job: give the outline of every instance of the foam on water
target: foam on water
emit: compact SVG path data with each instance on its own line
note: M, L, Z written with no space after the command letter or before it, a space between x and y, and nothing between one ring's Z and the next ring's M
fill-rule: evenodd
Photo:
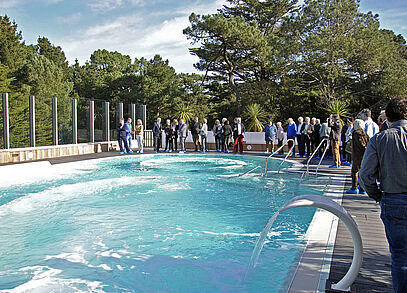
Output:
M40 182L47 182L54 180L63 179L72 176L76 176L82 174L89 173L99 168L98 167L96 162L82 162L62 164L52 165L47 161L42 162L36 162L13 165L1 166L0 169L0 188L5 188L17 185L27 185Z
M101 191L107 192L115 188L121 187L125 185L131 186L132 185L142 185L148 183L158 183L160 178L156 176L146 176L144 177L126 177L97 180L71 184L67 184L60 186L51 188L37 193L29 194L23 197L18 198L4 205L0 206L0 216L4 216L10 214L22 214L47 207L56 203L87 195L92 195Z
M46 266L37 266L33 267L26 267L19 270L22 272L29 273L33 275L32 279L27 282L16 287L12 289L0 290L0 292L9 293L18 293L25 292L23 293L50 292L89 292L102 293L104 292L103 287L106 287L101 282L97 281L90 281L79 279L65 279L56 277L63 271L58 269L54 269ZM77 287L83 287L87 289L81 289Z
M217 158L201 156L195 157L197 156L183 156L181 160L178 156L161 156L160 158L156 158L152 159L144 160L140 163L141 166L146 167L161 167L170 166L175 163L189 163L194 162L215 164L218 168L222 168L226 169L231 168L231 169L236 168L240 168L247 165L247 162L240 160L236 159L222 158L223 157ZM228 166L221 166L226 165Z

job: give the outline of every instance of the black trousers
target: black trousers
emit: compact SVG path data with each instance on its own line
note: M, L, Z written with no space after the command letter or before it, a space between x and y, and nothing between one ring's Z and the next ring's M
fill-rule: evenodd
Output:
M168 147L168 150L173 150L173 139L170 135L166 135L166 142L165 149L166 151Z
M302 156L306 155L305 154L305 143L303 137L304 139L303 135L297 135L297 139L299 155Z
M310 139L308 135L301 135L303 136L302 140L304 145L304 155L305 153L305 149L306 147L307 156L310 156L311 147L311 143Z
M121 152L124 152L123 145L123 143L126 151L126 152L130 152L130 151L127 141L127 137L119 136L118 139L119 147Z
M158 152L161 146L161 136L154 136L154 150Z

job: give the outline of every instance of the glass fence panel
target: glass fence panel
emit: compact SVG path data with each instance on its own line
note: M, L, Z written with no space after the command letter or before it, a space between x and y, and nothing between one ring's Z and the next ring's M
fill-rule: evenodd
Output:
M95 142L98 142L105 141L106 133L105 129L104 108L104 101L100 100L95 100L94 103L95 110L94 111L94 115L95 135Z
M85 143L89 142L90 137L89 136L89 100L85 99L78 99L77 109L78 121L77 120L78 128L78 143Z
M52 135L52 98L48 97L35 97L35 126L36 146L49 146L53 144Z
M4 143L3 126L3 104L1 96L0 99L0 149L4 149Z
M28 95L23 95L19 93L9 93L9 119L10 147L13 148L30 147L29 121L29 99Z
M119 121L120 118L118 116L118 106L116 103L112 102L110 104L110 111L109 109L110 115L110 140L117 140L117 128Z
M62 145L67 144L73 144L72 119L72 98L59 98L57 106L58 124L58 144Z

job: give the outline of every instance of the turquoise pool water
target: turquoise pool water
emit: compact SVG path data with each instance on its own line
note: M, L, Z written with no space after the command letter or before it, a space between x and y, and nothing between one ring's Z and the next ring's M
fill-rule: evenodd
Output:
M33 167L19 167L12 171L4 173L0 185L0 292L102 292L281 292L287 287L304 243L304 236L314 213L313 209L300 208L286 212L279 216L268 238L257 265L244 282L242 280L257 238L272 214L289 199L300 194L321 194L298 184L300 175L272 174L267 178L253 174L241 177L216 176L243 173L259 165L265 166L265 158L246 156L219 155L147 155L115 158L54 165L39 164ZM276 169L281 160L271 160L271 168Z

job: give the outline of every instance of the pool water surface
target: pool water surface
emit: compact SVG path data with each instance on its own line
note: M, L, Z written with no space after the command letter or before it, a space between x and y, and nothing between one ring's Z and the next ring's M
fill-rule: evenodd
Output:
M314 214L314 209L300 208L285 212L278 217L262 251L257 267L243 280L256 240L270 217L289 199L300 194L321 194L321 192L299 185L300 174L271 174L267 177L260 176L259 172L240 177L217 176L244 173L257 166L265 167L265 158L252 156L216 155L159 155L131 156L53 165L40 164L35 167L20 167L18 175L12 172L3 178L0 184L0 292L92 292L280 292L286 290L305 242L304 236ZM276 170L281 160L272 160L268 167ZM282 167L289 167L290 163L286 162Z

